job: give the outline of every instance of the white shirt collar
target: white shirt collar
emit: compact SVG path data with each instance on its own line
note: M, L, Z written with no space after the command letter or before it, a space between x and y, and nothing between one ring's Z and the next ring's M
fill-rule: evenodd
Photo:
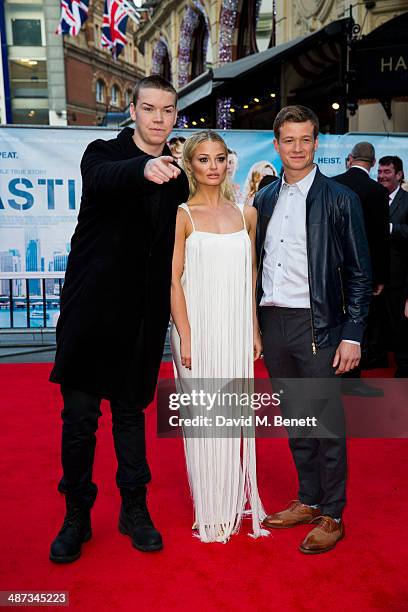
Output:
M396 195L400 188L399 185L394 191L389 194L389 199L390 203L393 202L394 199Z
M354 165L349 169L354 168L352 169L356 168L361 170L365 172L369 175L370 175L370 171L366 169L366 168L359 165Z
M317 165L314 165L313 169L301 180L293 184L288 184L285 179L285 177L283 174L282 183L282 187L292 187L297 186L301 192L304 197L306 197L310 189L315 177L317 169Z

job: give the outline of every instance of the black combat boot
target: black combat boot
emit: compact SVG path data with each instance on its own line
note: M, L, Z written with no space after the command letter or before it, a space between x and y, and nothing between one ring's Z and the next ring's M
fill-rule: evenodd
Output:
M66 495L66 515L61 529L51 545L50 554L50 560L56 563L69 563L78 559L81 555L81 547L83 542L89 541L92 535L90 515L90 508L81 504L69 495Z
M134 547L139 550L145 552L157 551L163 549L163 544L161 534L155 528L146 505L146 486L143 485L134 490L126 489L121 489L122 502L119 520L119 530L122 534L130 536Z

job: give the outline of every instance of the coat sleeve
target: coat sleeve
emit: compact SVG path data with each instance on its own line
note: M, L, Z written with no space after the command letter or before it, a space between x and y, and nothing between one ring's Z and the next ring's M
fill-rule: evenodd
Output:
M393 222L392 231L392 237L397 237L400 239L407 240L408 242L408 223L404 223L394 224Z
M157 185L149 181L144 178L144 170L146 163L154 156L144 155L124 160L115 160L110 143L102 140L98 140L91 143L87 148L83 156L81 163L81 172L84 186L86 186L97 192L114 195L124 191L129 192L129 190L137 189L138 193L145 192L152 192Z
M373 240L373 251L371 254L372 261L373 281L377 284L387 284L389 280L390 262L390 242L389 219L389 211L388 194L384 189L384 193L379 193L371 209L371 213L374 217L372 221L374 235Z
M173 183L175 190L175 198L177 202L184 203L188 201L190 194L189 184L187 176L181 167L182 172Z
M392 227L391 238L392 240L396 238L398 240L408 241L408 193L403 193L404 198L401 203L403 207L403 213L400 217L400 222L394 223L393 221Z
M391 240L397 239L398 241L403 240L403 241L408 240L408 193L401 188L395 197L400 197L401 201L395 213L395 217L398 217L398 221L391 219L392 223Z
M354 340L361 343L365 327L372 295L372 284L371 265L362 209L358 196L350 192L343 195L343 234L344 273L346 284L346 318L342 332L342 339Z

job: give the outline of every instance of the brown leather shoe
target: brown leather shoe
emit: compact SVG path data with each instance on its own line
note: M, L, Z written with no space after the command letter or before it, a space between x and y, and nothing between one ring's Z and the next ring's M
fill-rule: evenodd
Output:
M338 522L328 516L320 516L312 521L317 524L308 534L300 545L299 550L306 554L317 554L329 551L335 547L338 541L340 541L344 536L344 526L343 521Z
M298 525L311 523L313 519L314 519L320 515L320 510L301 503L299 500L293 500L285 510L267 516L262 522L263 526L270 528L280 528L280 529L293 527Z

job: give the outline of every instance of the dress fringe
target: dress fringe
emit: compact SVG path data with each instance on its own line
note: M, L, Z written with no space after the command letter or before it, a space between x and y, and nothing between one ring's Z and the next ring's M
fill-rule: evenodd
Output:
M171 340L177 389L181 393L189 393L198 386L210 393L218 392L219 388L249 392L253 384L252 269L250 240L246 230L229 234L213 234L194 230L186 241L185 264L182 280L191 332L192 370L182 367L180 355L180 339L174 324L171 330ZM194 535L204 542L225 542L240 529L247 505L251 509L253 539L270 534L260 526L266 515L258 494L254 427L241 426L240 434L220 436L219 428L213 426L195 430L193 436L184 435L184 445L188 479L198 528ZM183 410L183 416L190 418L198 415L209 416L206 407L188 407ZM227 406L225 414L231 417L242 414L243 406ZM182 206L190 215L187 205Z

